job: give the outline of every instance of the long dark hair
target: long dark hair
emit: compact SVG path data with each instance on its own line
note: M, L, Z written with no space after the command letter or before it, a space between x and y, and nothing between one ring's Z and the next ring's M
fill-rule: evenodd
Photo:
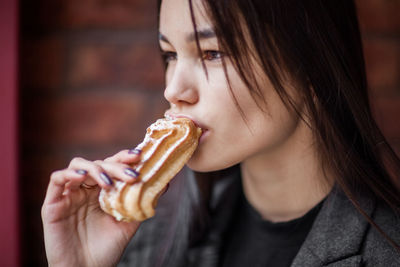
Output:
M336 184L341 188L360 213L400 252L400 247L364 212L357 199L360 194L365 194L385 203L398 213L400 208L400 161L377 126L370 111L363 51L355 5L353 0L232 0L228 1L218 0L203 0L198 2L188 0L192 16L193 26L196 32L196 19L193 14L193 4L202 4L213 24L221 49L229 55L237 71L249 89L258 105L263 108L260 102L263 98L262 85L257 83L251 68L250 55L254 54L265 73L286 106L298 114L312 130L318 150L324 168L333 171ZM307 113L301 113L283 85L287 73L307 108ZM200 50L199 43L197 38L197 45Z

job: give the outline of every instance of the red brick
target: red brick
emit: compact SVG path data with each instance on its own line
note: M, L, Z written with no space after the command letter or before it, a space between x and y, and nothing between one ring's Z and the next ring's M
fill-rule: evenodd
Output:
M400 96L395 97L379 97L374 99L372 104L376 120L381 129L385 135L389 140L389 141L396 142L396 140L400 140Z
M392 88L399 86L400 84L399 76L400 72L400 41L396 40L374 39L364 39L364 49L366 61L367 75L370 87L374 90L377 90L383 87L387 87Z
M43 29L87 29L108 28L112 29L157 27L156 1L150 0L87 0L83 1L79 0L60 0L56 1L50 0L41 0L37 5L32 7L37 11L30 15L35 17L34 23ZM25 6L30 4L28 2Z
M71 147L69 146L82 147L108 146L119 144L125 146L133 146L143 139L145 128L158 116L158 110L155 106L151 97L139 93L131 92L127 93L119 92L107 92L103 93L94 91L93 92L79 93L64 97L52 100L47 100L43 99L32 104L26 103L24 105L31 110L29 114L25 112L23 120L23 139L25 144L40 146L40 144L46 146ZM162 91L158 94L154 94L154 97L162 101Z
M356 0L361 28L363 32L393 33L398 34L400 33L400 1L396 0Z
M87 42L74 47L71 56L67 84L72 87L103 87L107 86L120 87L129 87L162 88L164 83L164 72L158 50L156 44L143 43L125 44Z
M65 55L66 47L62 39L55 37L48 37L39 40L22 42L21 47L21 60L20 58L21 66L21 86L25 87L25 86L47 90L50 89L59 88L63 75L63 68L66 60Z

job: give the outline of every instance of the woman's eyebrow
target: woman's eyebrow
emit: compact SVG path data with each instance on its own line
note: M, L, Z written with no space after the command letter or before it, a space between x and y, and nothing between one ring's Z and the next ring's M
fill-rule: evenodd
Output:
M215 32L211 29L202 29L197 31L197 35L199 40L206 39L215 38L216 36ZM192 33L190 33L186 38L187 42L191 42L195 41L196 37L194 32Z
M197 31L198 40L206 39L215 38L216 36L215 32L211 29L204 29ZM193 33L188 34L185 39L186 39L187 42L194 42L196 38L194 31ZM167 37L160 32L159 33L159 40L167 43L170 44L170 43Z

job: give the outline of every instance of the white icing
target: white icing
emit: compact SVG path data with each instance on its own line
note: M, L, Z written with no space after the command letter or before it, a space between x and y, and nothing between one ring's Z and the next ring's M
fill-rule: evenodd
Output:
M152 143L151 149L142 155L142 159L140 165L136 169L140 174L140 171L143 167L145 162L152 156L164 140L173 133L173 129L181 126L174 123L177 120L170 117L158 120L147 128L147 131L143 142L138 145L137 148L140 149L144 148L149 142ZM169 147L169 148L149 171L145 176L141 177L141 182L146 182L159 170L170 155L189 135L190 129L186 128L185 135L181 138L173 145ZM108 194L109 200L111 207L111 212L114 217L119 221L126 219L122 214L117 211L116 203L118 203L120 196L121 192L126 184L126 182L116 181L115 186L116 193ZM151 137L154 131L164 130L167 129L169 131L162 135L162 137L158 139L155 139ZM102 194L106 192L102 191L99 198L101 207L105 207L105 204L103 200Z
M152 142L154 144L151 148L143 157L143 162L147 161L155 152L161 144L163 140L169 136L173 133L173 128L182 127L175 124L174 123L175 120L171 120L159 119L147 129L151 131L145 136L144 141L137 147L141 148L144 147L148 142ZM177 141L174 145L169 148L149 171L145 176L141 177L141 181L145 182L149 180L162 166L172 152L187 138L190 131L186 127L185 135ZM154 130L165 130L166 129L170 130L159 139L155 139L151 137ZM143 165L143 164L136 168L139 173Z

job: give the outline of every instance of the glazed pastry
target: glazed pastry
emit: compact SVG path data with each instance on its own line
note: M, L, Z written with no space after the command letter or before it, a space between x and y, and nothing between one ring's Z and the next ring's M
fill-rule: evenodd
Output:
M184 118L169 119L160 119L148 127L143 142L136 147L141 150L141 158L140 162L132 166L135 170L139 172L139 175L134 183L128 183L118 180L114 180L114 187L108 190L102 189L99 196L100 207L107 213L110 214L120 221L142 221L155 215L155 207L162 191L177 173L182 169L184 165L191 157L197 146L201 131L190 119Z

